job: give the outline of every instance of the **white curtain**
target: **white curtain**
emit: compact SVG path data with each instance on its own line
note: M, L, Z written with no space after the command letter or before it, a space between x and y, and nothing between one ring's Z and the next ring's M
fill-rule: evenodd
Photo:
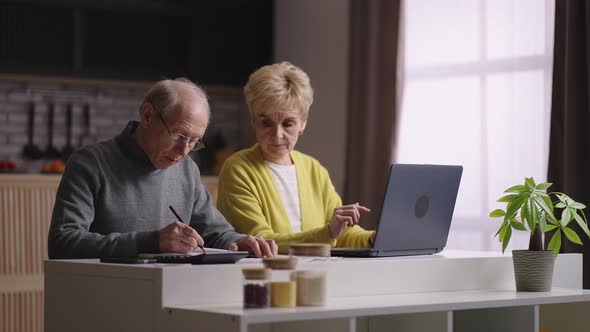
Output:
M553 46L554 0L409 0L404 3L404 89L395 157L396 162L405 163L458 164L465 166L456 206L447 249L501 250L500 244L494 236L501 222L488 217L489 211L504 205L494 202L507 187L524 181L525 177L533 176L536 181L545 181L547 170ZM513 234L510 248L523 249L528 248L528 232Z

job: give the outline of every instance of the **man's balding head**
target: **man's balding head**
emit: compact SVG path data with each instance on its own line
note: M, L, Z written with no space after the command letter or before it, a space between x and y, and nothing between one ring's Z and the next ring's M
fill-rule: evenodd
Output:
M185 78L178 78L173 80L169 79L159 81L150 88L144 98L144 103L150 103L155 111L163 115L171 111L179 109L185 110L194 109L188 105L199 104L204 107L209 117L210 115L210 110L207 96L204 90L194 83Z
M210 111L205 91L187 79L180 79L159 81L149 89L139 109L141 121L135 134L137 142L148 156L154 166L158 169L165 169L177 163L188 154L198 141L202 140L210 119Z

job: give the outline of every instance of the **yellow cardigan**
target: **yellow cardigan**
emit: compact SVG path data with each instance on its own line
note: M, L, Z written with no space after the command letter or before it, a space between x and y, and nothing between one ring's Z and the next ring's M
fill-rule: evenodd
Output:
M339 247L369 247L370 239L374 232L365 230L358 226L347 229L336 241L331 238L329 224L335 208L342 205L341 199L336 192L326 169L315 159L297 151L292 151L290 155L296 167L301 211L301 232L294 233L276 185L264 159L258 143L252 147L234 154L225 161L219 177L219 187L217 207L238 232L276 240L280 253L287 253L289 243L327 243Z

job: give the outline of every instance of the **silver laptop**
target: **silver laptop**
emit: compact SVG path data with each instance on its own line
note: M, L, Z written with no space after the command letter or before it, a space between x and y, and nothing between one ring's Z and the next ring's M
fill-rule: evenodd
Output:
M331 252L332 256L355 257L372 257L418 255L433 254L441 251L446 245L463 168L462 166L431 165L393 164L389 170L389 174L373 248L334 248Z

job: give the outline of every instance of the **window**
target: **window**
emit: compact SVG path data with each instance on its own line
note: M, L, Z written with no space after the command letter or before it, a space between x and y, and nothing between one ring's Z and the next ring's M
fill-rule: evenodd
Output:
M532 175L536 181L545 181L547 174L553 45L554 0L523 0L413 0L404 2L404 65L405 79L397 142L396 161L402 163L461 164L464 170L447 249L501 250L501 245L494 236L501 222L487 217L490 211L504 205L494 202L506 188ZM514 232L510 247L526 249L528 245L528 232Z

